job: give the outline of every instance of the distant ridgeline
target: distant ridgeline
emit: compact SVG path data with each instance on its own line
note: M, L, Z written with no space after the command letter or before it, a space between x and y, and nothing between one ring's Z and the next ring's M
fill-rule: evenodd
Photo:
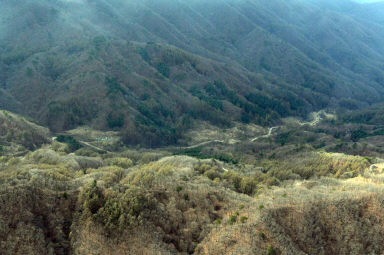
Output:
M251 1L186 1L157 1L137 0L125 2L114 0L74 1L2 1L0 12L0 107L36 119L54 131L66 130L81 125L90 125L99 129L120 130L127 145L159 146L177 143L187 129L198 120L208 121L217 126L230 126L233 121L270 126L287 116L305 116L311 111L327 108L351 110L365 107L384 100L384 29L380 24L380 10L371 15L374 8L347 1L322 1L318 0L276 1L261 0Z

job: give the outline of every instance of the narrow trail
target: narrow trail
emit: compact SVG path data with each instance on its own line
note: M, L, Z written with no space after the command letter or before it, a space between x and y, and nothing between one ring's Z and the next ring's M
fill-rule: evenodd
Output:
M318 112L312 113L313 119L312 121L308 122L304 122L298 121L298 123L301 127L302 126L306 125L315 126L320 123L321 120L323 119L321 115L324 111L320 111ZM259 139L263 138L267 138L271 136L272 136L274 130L279 128L283 126L273 126L275 127L270 127L267 134L265 135L258 136L254 138L253 138L249 141L253 142Z
M77 140L81 145L95 149L99 151L110 153L110 151L106 150L91 144L87 142L81 140ZM53 142L54 141L57 139L57 136L55 136L51 138ZM58 133L60 134L56 134L59 135L68 135L65 133Z
M277 129L281 126L273 126L275 127L270 127L267 134L265 135L258 136L252 139L251 138L251 142L253 142L261 138L267 138L271 136L273 132L273 130Z
M301 126L306 125L315 126L320 123L321 120L323 119L321 115L324 111L321 111L313 113L312 112L313 120L309 122L302 122L298 121L297 123ZM225 141L223 140L208 140L210 141L205 141L194 145L183 147L179 147L179 149L191 149L195 148L212 143L225 143ZM255 137L249 140L253 143L259 139L271 137L274 133L274 131L283 126L275 126L269 128L267 134ZM239 144L240 141L235 142Z
M321 115L323 112L324 111L321 111L313 113L313 120L309 122L299 122L299 125L303 126L304 125L317 126L315 125L319 124L322 119Z
M84 141L78 140L79 143L85 146L87 146L100 151L107 152L109 153L111 151L106 150L96 146Z
M182 149L191 149L199 147L207 144L214 143L223 143L226 141L220 140L210 140L208 141L202 142L194 145L183 147L179 147Z

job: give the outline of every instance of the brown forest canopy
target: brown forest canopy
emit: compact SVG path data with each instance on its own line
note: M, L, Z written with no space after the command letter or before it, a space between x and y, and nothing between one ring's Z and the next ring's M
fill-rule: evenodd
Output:
M288 1L246 0L195 1L151 0L140 1L104 0L73 1L47 0L29 1L0 1L0 107L35 118L54 131L66 130L80 125L89 124L97 128L122 130L127 144L140 142L150 146L176 143L185 129L196 119L208 120L219 127L229 125L232 120L269 125L286 116L305 116L308 112L325 108L355 109L365 107L383 100L384 27L380 23L383 16L379 8L347 1L292 0Z

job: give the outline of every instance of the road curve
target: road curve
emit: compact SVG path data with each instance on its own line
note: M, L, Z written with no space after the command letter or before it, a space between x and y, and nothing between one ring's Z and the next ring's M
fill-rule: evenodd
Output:
M273 132L273 130L274 130L280 127L281 126L273 126L275 127L270 127L267 134L265 135L258 136L252 139L251 138L251 142L253 142L261 138L267 138L271 136Z
M79 143L85 146L90 147L97 150L105 152L109 152L108 153L111 151L106 150L96 146L84 141L78 140Z

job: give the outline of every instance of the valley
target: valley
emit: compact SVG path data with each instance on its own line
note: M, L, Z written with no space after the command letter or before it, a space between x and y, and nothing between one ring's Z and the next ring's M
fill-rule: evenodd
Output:
M96 129L121 131L124 135L124 143L129 146L139 144L146 147L178 145L194 122L206 121L215 126L228 128L235 122L260 125L265 127L278 126L282 118L293 117L305 118L311 113L327 108L342 113L373 106L382 102L384 76L381 64L384 58L383 41L384 30L378 21L362 19L357 13L368 7L344 0L337 4L331 2L294 0L284 3L271 3L265 0L230 2L233 0L214 1L208 5L201 1L124 1L60 1L39 0L33 3L23 0L18 6L7 0L2 3L0 27L7 27L0 35L0 107L33 119L55 132L65 131L86 125ZM300 12L300 6L305 6L306 12ZM18 17L12 23L10 17Z
M0 210L2 229L3 240L0 249L19 254L68 254L110 253L131 254L143 252L142 247L151 247L145 253L152 254L154 249L163 254L230 254L275 252L275 254L320 254L357 252L381 250L382 228L367 232L358 226L360 219L353 211L357 210L368 219L365 224L380 225L382 218L377 215L382 200L383 160L378 157L382 152L382 147L344 138L345 145L335 148L334 138L326 137L327 130L319 131L337 118L324 112L311 114L307 122L290 118L277 128L266 128L252 125L248 126L240 124L235 128L218 130L206 123L190 131L197 143L192 139L187 147L166 147L154 149L138 148L126 148L116 132L102 132L85 127L46 136L43 147L19 156L6 147L1 158L0 171L2 206ZM354 148L371 148L353 155L348 150ZM11 122L18 122L18 115L3 112L3 116L12 116ZM5 218L18 210L21 205L25 213ZM33 235L36 239L19 239L19 235ZM325 218L323 214L330 208L333 213ZM367 235L376 240L368 245ZM227 142L214 140L219 135ZM326 140L320 148L317 140ZM299 145L296 135L300 136L303 142ZM326 228L322 233L316 224ZM333 224L340 224L340 229L335 228ZM342 232L347 225L350 231ZM194 135L196 131L200 133L200 138ZM252 138L257 132L259 139ZM350 243L351 234L355 240ZM310 221L315 216L316 222Z
M181 254L222 255L253 254L280 255L315 255L384 254L384 25L384 7L381 2L340 0L73 0L0 0L0 255L159 255Z

